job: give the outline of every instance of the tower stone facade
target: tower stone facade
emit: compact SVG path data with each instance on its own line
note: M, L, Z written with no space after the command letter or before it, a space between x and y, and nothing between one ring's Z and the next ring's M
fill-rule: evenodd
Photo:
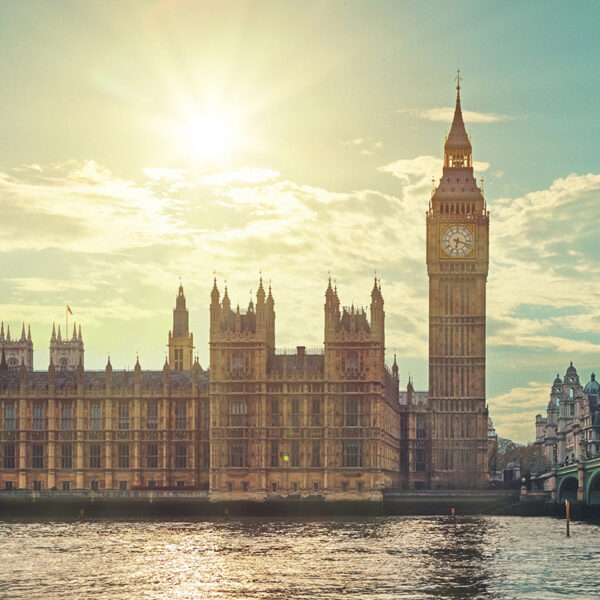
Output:
M168 335L168 362L172 370L181 371L188 371L192 368L193 362L193 335L189 330L189 312L186 306L186 299L184 293L183 287L180 283L178 294L176 298L176 305L173 311L173 328Z
M372 291L371 323L363 309L341 308L337 293L329 283L325 296L325 349L307 352L305 346L298 346L295 351L276 351L274 299L270 287L266 295L261 279L256 297L245 311L233 310L226 288L222 300L215 281L211 296L210 319L210 460L211 494L215 497L239 494L259 498L293 495L314 495L332 498L350 495L367 498L380 498L382 489L398 485L399 410L397 377L387 371L384 364L384 310L380 286L376 282Z
M473 171L471 142L464 125L460 101L460 78L458 78L456 105L452 126L445 142L443 174L433 192L427 216L427 263L429 279L429 400L432 413L432 487L470 486L482 483L486 473L487 427L488 418L485 395L486 288L488 267L489 216L481 188L477 186Z
M23 364L28 371L33 370L33 344L31 336L30 326L27 327L27 336L25 332L25 325L23 322L20 338L11 339L10 327L8 324L6 334L5 334L3 321L0 327L0 369L13 370L18 370Z
M84 367L84 345L82 337L81 326L77 329L77 325L73 324L73 333L71 339L66 336L63 340L60 325L58 327L58 334L57 331L54 323L50 343L50 363L58 370L76 370L79 366Z

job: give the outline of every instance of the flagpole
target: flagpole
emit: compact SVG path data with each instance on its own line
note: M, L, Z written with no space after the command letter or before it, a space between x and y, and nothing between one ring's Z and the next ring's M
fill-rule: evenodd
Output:
M66 326L65 335L65 339L68 339L69 332L68 327L68 306L67 306L65 314L66 314Z

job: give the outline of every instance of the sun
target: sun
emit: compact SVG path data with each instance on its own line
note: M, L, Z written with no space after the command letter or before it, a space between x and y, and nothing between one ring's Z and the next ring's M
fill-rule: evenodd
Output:
M186 151L194 159L201 162L223 159L232 152L234 140L234 133L232 121L225 116L216 112L207 112L191 116L182 126L181 132Z

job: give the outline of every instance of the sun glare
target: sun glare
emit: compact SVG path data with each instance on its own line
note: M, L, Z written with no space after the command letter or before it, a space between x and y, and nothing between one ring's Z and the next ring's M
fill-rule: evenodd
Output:
M215 113L206 113L190 118L184 126L183 133L186 149L194 159L201 161L224 158L231 152L233 144L233 130L231 122L222 115Z

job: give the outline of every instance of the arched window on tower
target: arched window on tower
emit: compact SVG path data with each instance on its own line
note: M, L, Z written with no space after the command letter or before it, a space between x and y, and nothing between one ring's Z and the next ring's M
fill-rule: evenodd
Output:
M358 375L358 369L359 365L358 360L358 355L356 351L351 351L346 354L346 362L345 366L346 368L346 373L350 375Z

